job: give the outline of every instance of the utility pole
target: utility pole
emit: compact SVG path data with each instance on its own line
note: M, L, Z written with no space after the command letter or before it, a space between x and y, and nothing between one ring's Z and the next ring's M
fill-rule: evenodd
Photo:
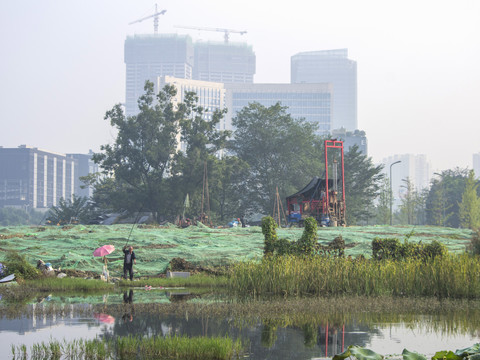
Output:
M393 225L393 213L392 209L393 205L393 198L392 179L392 166L402 162L399 160L395 162L393 162L390 166L390 225Z

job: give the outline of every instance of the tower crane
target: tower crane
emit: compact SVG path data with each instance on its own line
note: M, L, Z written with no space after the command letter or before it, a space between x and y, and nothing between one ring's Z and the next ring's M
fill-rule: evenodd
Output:
M202 27L186 26L173 26L177 28L190 29L206 31L209 31L224 32L224 37L225 43L228 43L230 33L238 33L242 35L247 33L247 31L242 31L229 29L219 28Z
M159 15L161 15L165 14L166 10L157 11L157 4L155 4L155 13L153 14L134 21L129 23L129 25L140 22L142 21L153 17L154 19L154 34L157 34L158 32Z

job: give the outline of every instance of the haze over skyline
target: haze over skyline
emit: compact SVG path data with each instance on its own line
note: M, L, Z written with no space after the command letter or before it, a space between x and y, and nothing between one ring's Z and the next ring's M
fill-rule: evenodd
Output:
M393 154L426 154L434 170L472 166L472 154L480 151L480 141L476 140L480 132L480 20L480 2L474 0L446 1L417 1L343 0L332 2L296 1L220 1L166 0L158 3L158 9L168 10L159 19L159 33L189 34L194 40L223 41L223 33L180 29L176 25L246 30L248 34L230 34L230 42L248 42L256 53L257 65L254 83L290 83L290 57L299 52L347 48L351 59L357 61L358 79L358 128L366 131L369 143L369 153L376 163ZM0 60L0 117L1 123L0 146L13 147L24 144L62 153L85 153L113 140L114 132L103 118L106 111L125 100L124 41L128 35L153 33L153 18L128 26L131 21L153 14L156 2L144 0L121 0L83 1L63 0L23 1L3 0L0 4L0 20L2 56Z

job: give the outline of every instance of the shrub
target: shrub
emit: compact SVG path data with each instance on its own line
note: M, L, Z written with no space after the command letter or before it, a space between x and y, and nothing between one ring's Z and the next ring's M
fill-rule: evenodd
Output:
M277 225L275 221L272 217L269 216L262 219L262 233L264 236L264 255L273 254L275 247L275 243L278 238L276 231Z
M407 238L402 245L397 238L384 238L386 239L375 238L372 242L372 258L376 260L384 260L388 259L392 260L413 259L432 259L436 257L441 257L447 254L448 252L447 248L441 243L435 240L430 243L425 245L420 243L410 243Z
M8 251L5 257L5 263L8 273L15 273L16 278L27 279L36 279L40 276L40 272L32 265L28 263L24 255L20 255L17 251Z
M387 238L383 239L379 238L375 238L372 242L372 255L373 259L379 260L386 259L396 259L400 258L400 249L401 245L399 240L396 238Z
M298 242L298 249L300 253L308 255L313 254L316 247L317 241L317 222L315 218L311 217L305 219L304 227L304 231L301 237Z

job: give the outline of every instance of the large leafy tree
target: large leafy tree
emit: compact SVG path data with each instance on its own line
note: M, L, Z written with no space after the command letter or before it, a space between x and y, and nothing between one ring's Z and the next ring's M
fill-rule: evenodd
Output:
M112 177L117 185L109 195L116 198L123 200L117 207L132 211L144 210L153 212L158 215L162 213L161 205L164 200L164 180L168 172L171 159L177 148L177 134L182 113L173 109L172 98L177 94L173 86L166 86L155 98L153 82L146 82L145 93L138 101L140 112L135 116L126 117L120 104L106 113L105 118L117 131L117 137L112 145L108 144L101 147L102 152L94 154L93 158L103 169L105 174Z
M457 168L454 169L442 171L440 178L442 180L433 182L426 198L426 212L427 224L434 225L442 225L452 227L460 227L459 210L459 205L461 202L465 187L468 175L468 170Z
M294 119L280 103L267 107L257 103L251 103L238 112L232 123L236 128L234 139L230 142L230 148L238 158L246 162L250 169L249 176L244 178L246 208L251 212L258 212L266 214L272 213L277 187L281 199L300 189L310 181L312 177L321 175L322 163L322 152L321 141L315 134L316 126L301 119Z
M390 224L391 217L390 206L390 202L392 194L390 186L390 182L389 178L385 177L380 183L380 190L376 202L376 223L384 225Z
M475 179L474 171L472 169L467 177L465 189L462 195L462 200L459 206L459 214L460 226L464 228L477 229L480 227L480 199L477 193L478 184Z
M231 133L227 131L221 131L217 129L218 125L225 114L226 110L214 110L208 120L204 114L209 110L197 105L198 99L196 93L187 93L183 104L179 104L179 110L183 115L179 122L181 138L182 149L176 153L173 159L171 171L172 175L170 180L171 186L171 194L178 198L185 198L189 193L190 205L190 211L194 214L199 214L206 209L206 182L208 179L208 173L213 171L217 163L218 157L225 146L227 138Z
M367 223L375 216L375 210L374 202L380 191L381 182L385 175L382 172L383 165L374 166L371 158L360 152L358 146L354 145L346 152L344 158L345 186L346 204L347 208L346 215L347 224L354 225L362 222Z
M407 178L403 180L403 184L402 186L405 190L402 197L401 202L399 209L399 220L401 224L416 225L420 225L425 224L425 199L428 193L424 191L418 191L415 187L411 179L407 177Z

